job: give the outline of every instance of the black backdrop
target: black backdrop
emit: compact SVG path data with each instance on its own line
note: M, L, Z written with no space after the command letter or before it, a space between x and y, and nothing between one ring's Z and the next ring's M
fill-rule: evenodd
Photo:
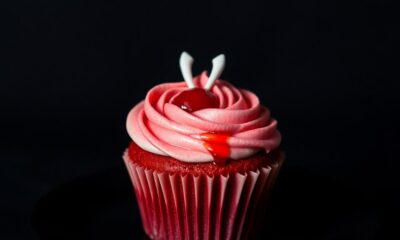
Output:
M250 1L236 3L229 1L203 1L199 3L161 1L157 2L129 1L6 1L1 3L1 13L0 146L0 185L2 189L0 215L0 239L24 238L35 235L31 225L31 214L38 201L47 193L61 184L108 169L123 168L121 155L129 140L124 125L126 115L130 108L145 96L148 89L157 84L182 79L178 66L178 58L183 49L195 57L194 72L199 73L204 69L210 70L212 57L225 52L227 65L222 77L236 85L254 91L278 120L283 137L283 147L287 154L285 168L295 167L342 181L363 193L364 198L374 199L375 219L372 224L377 230L370 234L373 239L388 230L386 219L399 210L394 204L399 201L396 164L399 142L396 132L399 84L391 70L394 66L392 59L393 37L398 28L394 23L395 10L388 1ZM322 204L328 207L336 203L328 200ZM289 202L296 203L296 197Z

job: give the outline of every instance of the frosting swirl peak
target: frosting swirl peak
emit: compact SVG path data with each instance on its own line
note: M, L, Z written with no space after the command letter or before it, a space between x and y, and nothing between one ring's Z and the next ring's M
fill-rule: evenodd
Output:
M185 82L167 83L158 85L152 88L148 93L145 100L136 105L128 114L126 125L129 134L133 141L143 149L156 154L169 156L184 162L196 163L211 162L221 157L236 159L248 157L263 149L268 152L278 147L282 138L277 128L277 121L271 117L268 109L260 104L258 97L252 92L234 87L231 83L221 80L216 80L214 85L208 90L218 98L218 107L200 109L190 112L186 111L173 103L174 99L181 93L187 89ZM202 74L194 78L193 82L197 87L204 88L208 80L208 75L204 71ZM225 156L220 156L218 152L212 152L215 147L222 149Z

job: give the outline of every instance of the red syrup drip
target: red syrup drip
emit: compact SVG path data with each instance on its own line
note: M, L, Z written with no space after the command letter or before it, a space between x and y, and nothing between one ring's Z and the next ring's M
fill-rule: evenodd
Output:
M187 90L183 91L180 93L173 99L172 104L173 104L188 112L192 112L198 110L208 108L218 108L219 104L219 100L217 96L211 92L207 90L200 88L194 88Z
M230 148L228 144L228 141L230 137L231 136L213 133L202 133L204 134L200 134L200 138L204 141L203 145L212 155L217 166L224 166L226 162L230 155Z

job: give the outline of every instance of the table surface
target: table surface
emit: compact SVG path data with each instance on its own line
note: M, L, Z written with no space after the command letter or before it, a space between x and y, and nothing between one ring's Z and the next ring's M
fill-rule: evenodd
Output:
M390 206L382 204L349 187L343 182L314 174L304 170L284 166L275 187L262 232L258 233L259 236L267 236L271 239L381 239L388 235L389 219L385 219L385 213L390 210ZM35 233L41 239L146 239L141 226L140 218L130 181L124 169L120 168L115 168L96 174L83 177L57 187L44 196L34 208L32 220Z

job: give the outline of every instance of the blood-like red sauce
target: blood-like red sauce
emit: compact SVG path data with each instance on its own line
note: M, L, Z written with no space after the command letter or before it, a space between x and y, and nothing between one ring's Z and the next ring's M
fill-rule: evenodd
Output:
M173 99L172 104L176 105L182 109L188 112L192 112L198 110L208 108L218 108L219 104L219 100L217 96L211 92L207 90L200 88L192 88L194 89L189 89L182 92ZM230 155L230 148L228 142L229 137L228 135L212 133L204 133L199 136L203 141L203 146L210 152L213 157L216 164L220 166L224 166L226 162Z
M219 105L219 100L217 96L211 92L207 90L200 88L194 88L183 91L173 99L172 104L176 105L182 109L188 112L192 112L198 110L208 108L217 108Z
M200 138L204 141L203 145L212 155L216 164L220 166L224 166L226 162L230 155L230 148L228 144L229 136L227 135L212 133L202 133L204 134L200 134Z

